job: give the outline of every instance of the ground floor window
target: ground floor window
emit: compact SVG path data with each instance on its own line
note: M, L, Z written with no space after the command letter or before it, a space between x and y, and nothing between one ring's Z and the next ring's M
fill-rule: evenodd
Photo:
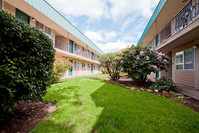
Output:
M79 62L75 61L74 64L74 69L77 70L79 69Z
M82 68L86 68L86 64L84 63L82 63Z
M176 67L176 70L193 70L194 68L194 63L195 65L194 60L194 49L192 48L190 49L176 53L176 63L175 61L176 65L175 63Z

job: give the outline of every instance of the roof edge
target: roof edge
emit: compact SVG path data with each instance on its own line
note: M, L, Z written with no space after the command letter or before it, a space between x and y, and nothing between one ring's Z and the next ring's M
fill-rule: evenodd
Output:
M160 0L157 6L156 7L156 8L153 13L149 21L148 22L148 23L145 28L136 46L138 46L142 41L149 29L153 23L160 12L162 8L166 2L168 0Z

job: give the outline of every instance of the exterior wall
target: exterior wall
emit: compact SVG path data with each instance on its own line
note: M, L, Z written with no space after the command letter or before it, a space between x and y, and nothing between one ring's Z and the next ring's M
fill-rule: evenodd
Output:
M14 17L15 15L16 7L20 9L18 10L24 10L22 11L30 16L30 26L36 27L36 20L44 25L44 27L47 26L50 28L51 28L51 38L56 49L55 44L60 43L60 42L64 44L63 49L61 48L57 48L62 50L64 50L60 52L59 49L56 53L56 56L62 56L67 60L73 60L73 64L75 60L79 62L79 69L75 70L73 65L73 75L71 76L78 76L87 75L91 74L91 65L92 64L96 66L100 65L99 64L99 61L93 60L91 60L91 57L85 57L86 54L85 53L83 57L82 49L83 47L85 51L89 50L91 54L92 51L95 55L95 56L99 56L100 55L97 51L86 44L78 38L73 35L69 32L65 30L63 33L63 28L61 29L59 24L56 23L50 19L40 12L34 8L30 7L31 6L24 1L23 0L19 0L20 4L20 6L18 6L19 4L14 1L7 0L8 2L3 1L3 10L7 11L13 15ZM79 52L75 54L74 46L73 44L73 50L74 53L69 53L68 50L69 40L71 40L75 43L74 44L77 43L79 48L80 48L80 52ZM63 73L62 78L70 77L68 74L69 70L67 70ZM100 73L96 70L93 70L93 72L92 74L97 74ZM82 68L82 63L84 63L86 64L86 68ZM88 68L88 64L90 64L90 68ZM11 6L14 5L16 6ZM24 6L23 8L21 7Z
M190 48L193 48L193 46L199 43L199 40L196 40L187 44L185 44L177 48L172 51L173 53L172 57L173 59L173 70L172 77L175 83L187 86L190 86L195 88L199 88L199 75L198 77L199 73L199 59L196 57L199 57L199 48L195 49L195 57L194 55L195 61L195 69L193 70L176 70L175 61L175 54L178 52L183 51Z
M14 7L6 2L4 0L3 5L3 10L8 11L8 13L11 13L14 17L15 15L15 7Z

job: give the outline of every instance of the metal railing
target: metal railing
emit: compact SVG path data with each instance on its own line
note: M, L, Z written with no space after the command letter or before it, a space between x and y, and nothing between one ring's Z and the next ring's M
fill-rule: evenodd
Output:
M158 45L161 45L161 43L165 42L167 39L175 33L179 32L181 30L189 24L190 24L190 22L194 21L194 18L199 15L199 2L195 3L193 5L193 1L190 1L174 18L166 25L160 33L158 33L159 40ZM154 38L149 44L149 45L154 46L155 46L156 42L154 42Z

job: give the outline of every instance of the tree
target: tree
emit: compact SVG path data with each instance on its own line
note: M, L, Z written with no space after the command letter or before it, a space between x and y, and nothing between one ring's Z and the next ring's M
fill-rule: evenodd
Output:
M29 101L33 101L40 100L46 92L46 88L52 83L52 78L54 58L55 50L54 51L52 40L47 36L43 33L35 28L28 25L21 21L19 21L13 16L4 11L0 11L0 57L1 57L0 64L0 112L12 112L15 106L17 101L22 100Z
M101 55L99 61L100 61L100 65L103 67L103 71L108 74L110 74L108 75L112 78L111 79L115 80L119 80L120 76L119 76L121 69L120 63L117 56L117 53L109 53Z
M138 82L142 83L146 82L147 78L147 76L154 72L154 73L160 71L165 70L167 71L168 66L169 68L170 61L169 57L164 54L161 52L156 51L154 48L147 46L143 47L139 46L137 47L133 46L124 50L120 51L120 59L121 65L125 72L129 73L128 74L132 79L133 80L140 81Z

